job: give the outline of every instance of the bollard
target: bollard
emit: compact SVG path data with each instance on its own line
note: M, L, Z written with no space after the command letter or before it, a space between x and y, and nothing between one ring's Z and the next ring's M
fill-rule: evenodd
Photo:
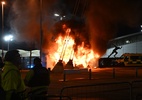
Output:
M64 72L63 76L63 80L65 83L66 79L66 74Z
M132 92L133 88L132 90L133 86L132 88L132 83L129 83L130 87L130 100L132 100L132 96L133 98L132 94L133 90Z
M91 69L89 69L89 80L91 80L92 74L91 73Z
M136 67L136 77L138 77L138 67Z
M113 78L115 78L115 68L113 66Z

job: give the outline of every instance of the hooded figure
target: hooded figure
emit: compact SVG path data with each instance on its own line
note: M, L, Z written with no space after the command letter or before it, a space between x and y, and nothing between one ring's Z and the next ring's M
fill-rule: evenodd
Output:
M50 75L49 70L42 66L41 61L41 59L37 57L36 57L33 62L34 64L34 66L27 74L24 81L25 81L25 84L29 87L31 87L31 93L42 94L46 94L48 89L48 87L50 83ZM30 99L37 100L35 99L40 100L44 100L43 98L39 98L35 97L34 99L34 97ZM39 91L38 92L38 93L35 92Z

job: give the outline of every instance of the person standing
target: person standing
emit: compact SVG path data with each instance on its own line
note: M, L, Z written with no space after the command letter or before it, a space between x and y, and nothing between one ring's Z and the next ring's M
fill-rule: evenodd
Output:
M25 77L24 81L26 85L27 86L31 88L31 94L46 94L48 89L48 87L50 83L50 73L48 69L42 66L41 61L42 60L38 57L35 58L33 64L34 62L34 67L29 71ZM42 100L46 99L45 97L41 98L35 97L30 98L33 100Z
M22 100L22 95L23 93L26 89L26 87L23 80L22 79L21 74L19 68L21 61L20 55L18 50L11 50L7 52L4 59L4 63L5 63L2 71L1 78L1 85L6 94L5 99L8 100Z

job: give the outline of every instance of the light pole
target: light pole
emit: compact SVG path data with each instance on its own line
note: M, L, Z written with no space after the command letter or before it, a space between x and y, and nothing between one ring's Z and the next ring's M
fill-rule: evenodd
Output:
M12 35L8 35L4 37L4 40L8 42L8 46L7 49L9 52L9 46L10 48L9 43L11 41L13 41L13 36Z
M1 34L2 37L0 38L4 37L3 36L4 28L4 8L5 2L4 1L0 2L2 3L2 36ZM2 48L2 60L4 56L3 47L3 43L2 38L1 40Z
M43 36L42 23L42 0L40 0L40 58L42 58L42 48Z

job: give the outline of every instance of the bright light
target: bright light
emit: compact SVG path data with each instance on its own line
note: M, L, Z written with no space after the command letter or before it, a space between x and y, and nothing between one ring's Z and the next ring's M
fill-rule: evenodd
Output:
M60 15L56 13L55 12L54 16L59 17L60 17L60 20L64 20L62 19L66 17L65 15L63 16Z
M7 41L13 41L13 36L12 35L8 35L4 37L4 40Z
M3 6L5 3L4 1L1 2Z
M128 40L126 40L126 43L130 43L130 41Z
M54 16L61 16L59 14L55 13Z

